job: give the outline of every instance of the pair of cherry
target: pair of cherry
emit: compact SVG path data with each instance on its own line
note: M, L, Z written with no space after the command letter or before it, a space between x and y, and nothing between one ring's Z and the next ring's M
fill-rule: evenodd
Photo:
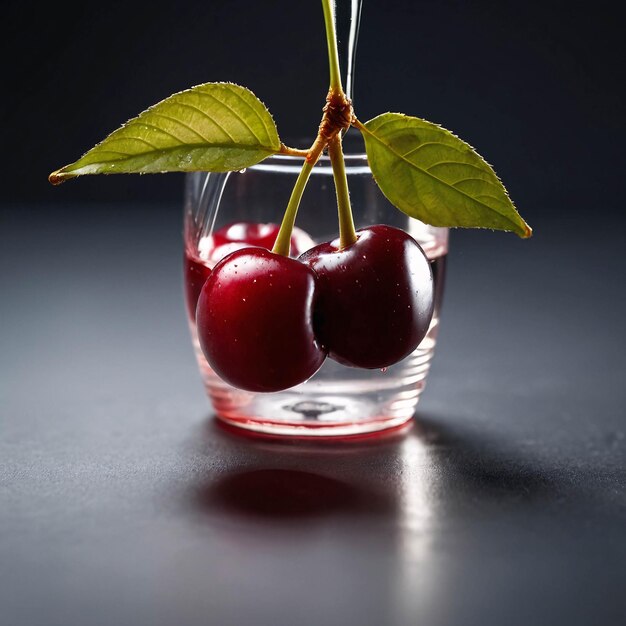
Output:
M250 224L227 227L249 246L229 253L216 264L202 288L195 311L200 344L209 364L221 378L238 388L259 392L279 391L304 382L318 370L327 356L345 365L370 369L386 367L401 360L415 349L427 332L433 313L433 280L429 262L421 248L406 232L386 225L374 225L357 231L357 242L341 250L337 240L314 246L295 259L270 252L279 226ZM299 252L292 237L292 253ZM214 236L224 238L224 232Z

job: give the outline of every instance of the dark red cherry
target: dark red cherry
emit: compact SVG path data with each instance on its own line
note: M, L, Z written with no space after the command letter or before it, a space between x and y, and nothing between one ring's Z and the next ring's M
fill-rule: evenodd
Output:
M187 253L184 259L184 270L185 292L186 296L188 313L191 319L195 320L196 310L198 299L203 286L211 272L211 268L207 266L204 262L198 260L194 257Z
M433 282L430 264L422 249L410 235L399 229L384 225L374 225L357 231L357 242L340 251L338 240L318 245L301 255L300 260L314 270L318 277L318 294L315 316L316 336L329 351L330 357L346 365L365 368L384 368L399 361L411 353L426 335L433 313Z
M250 247L233 252L216 265L202 288L198 302L196 316L199 341L208 363L221 378L235 387L256 392L271 392L289 388L310 378L319 368L327 355L313 333L313 309L316 296L316 276L311 269L297 260L274 254L265 249Z

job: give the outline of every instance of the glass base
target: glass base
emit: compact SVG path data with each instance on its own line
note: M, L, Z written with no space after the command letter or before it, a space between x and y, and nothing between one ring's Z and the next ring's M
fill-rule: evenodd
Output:
M388 368L386 372L348 368L328 359L318 374L308 381L291 389L275 393L250 393L233 387L221 380L210 368L201 351L192 326L197 357L207 391L217 418L224 423L252 434L296 438L353 438L397 429L412 419L425 385L436 340L437 327L435 323L428 336L410 357Z
M349 368L328 359L314 378L288 390L274 393L250 393L233 387L220 379L210 367L203 355L198 342L195 327L191 327L196 354L207 392L217 417L221 422L248 433L275 437L308 438L312 439L361 437L396 429L410 421L414 414L425 384L436 342L437 324L435 320L425 340L409 357L384 371Z
M267 396L260 401L259 413L266 416L271 415L276 416L271 418L250 415L242 416L234 414L217 414L216 417L225 424L239 430L247 431L247 434L277 437L316 439L336 439L357 438L385 433L403 426L412 419L413 414L363 418L364 413L375 408L374 405L368 407L366 402L362 402L329 397L323 400L307 401L297 396L292 403L285 393L277 397Z

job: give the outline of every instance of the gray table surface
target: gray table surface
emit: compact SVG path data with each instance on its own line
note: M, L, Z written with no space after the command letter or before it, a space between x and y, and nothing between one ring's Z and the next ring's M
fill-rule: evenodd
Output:
M479 232L453 233L439 348L413 427L407 433L378 441L331 445L256 441L232 435L215 424L202 388L189 341L182 298L179 208L120 205L104 206L2 207L0 286L0 622L3 626L248 625L569 625L626 623L626 455L623 225L599 234L575 219L544 219L528 243L506 234Z

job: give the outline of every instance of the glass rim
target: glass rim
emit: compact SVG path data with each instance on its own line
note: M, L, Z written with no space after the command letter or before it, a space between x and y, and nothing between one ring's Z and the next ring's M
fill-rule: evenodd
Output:
M304 157L279 154L275 154L252 166L246 169L260 172L298 174L301 170ZM367 156L364 152L352 153L348 152L344 154L346 174L350 175L367 174L371 174L371 170L368 163ZM332 175L332 169L329 156L325 154L320 157L318 162L311 171L311 175Z

